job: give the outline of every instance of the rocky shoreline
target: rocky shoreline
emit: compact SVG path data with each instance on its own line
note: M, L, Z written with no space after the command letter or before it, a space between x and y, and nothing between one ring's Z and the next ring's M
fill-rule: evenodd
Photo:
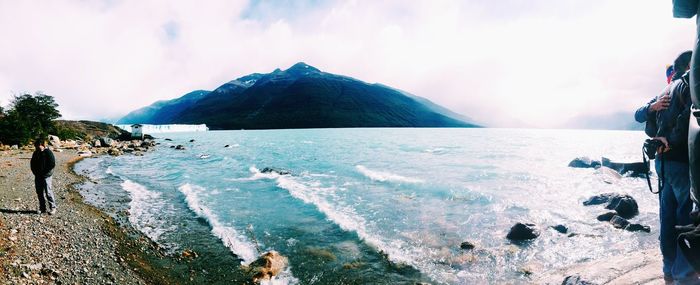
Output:
M127 229L118 227L114 220L97 209L84 203L75 186L84 181L83 177L72 172L72 165L81 159L77 150L66 150L62 152L55 152L57 163L53 180L54 191L58 206L57 215L35 214L38 206L33 184L33 178L28 166L32 150L10 150L0 152L0 225L0 284L171 284L176 283L144 261L144 255L158 251L148 241L129 234Z

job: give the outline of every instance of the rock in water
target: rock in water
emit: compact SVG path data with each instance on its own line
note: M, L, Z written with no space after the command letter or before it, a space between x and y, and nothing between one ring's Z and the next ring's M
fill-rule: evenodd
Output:
M617 215L614 215L610 221L610 222L615 228L622 229L626 228L630 223L625 219Z
M268 167L265 167L259 172L264 173L276 173L280 175L287 175L291 174L291 172L287 170L281 169L272 168Z
M467 241L460 243L460 248L466 250L470 250L475 248L475 245L472 243Z
M621 196L619 194L613 193L605 193L603 194L602 194L590 197L589 199L583 202L583 206L597 205L606 203L610 202L613 198Z
M261 255L259 258L249 265L249 269L253 276L253 282L258 283L269 280L273 277L276 276L286 268L288 264L288 259L275 251L270 251Z
M177 150L185 150L185 147L182 145L178 145L174 148Z
M566 234L568 232L568 228L566 226L562 225L555 225L557 226L552 226L551 228L562 234Z
M571 161L568 165L569 167L578 168L596 168L600 166L601 166L601 162L596 160L591 160L590 158L586 157L580 157Z
M516 223L510 230L506 238L512 240L526 240L533 239L538 237L540 233L537 229L535 224L527 223Z
M606 209L615 210L619 216L627 219L631 218L635 216L639 213L638 210L638 206L634 198L628 195L622 195L624 196L614 197L606 207Z
M625 226L625 230L632 232L643 231L649 233L650 231L650 227L639 224L629 224L626 228Z
M602 214L597 217L597 220L600 221L604 221L609 222L616 214L616 212L608 212L603 214Z

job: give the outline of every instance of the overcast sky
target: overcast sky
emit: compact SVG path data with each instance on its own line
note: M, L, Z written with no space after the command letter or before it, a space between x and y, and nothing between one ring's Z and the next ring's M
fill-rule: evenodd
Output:
M6 106L15 93L42 91L55 97L66 119L93 119L114 118L158 100L175 98L195 89L212 90L225 82L253 72L269 72L278 67L284 69L301 60L324 71L351 76L371 83L378 82L421 96L492 126L523 126L554 127L571 118L581 115L599 115L632 110L659 92L665 85L664 70L681 51L693 48L694 20L672 18L671 1L609 0L555 0L371 1L235 1L231 0L181 1L104 0L100 1L22 1L0 0L0 105Z

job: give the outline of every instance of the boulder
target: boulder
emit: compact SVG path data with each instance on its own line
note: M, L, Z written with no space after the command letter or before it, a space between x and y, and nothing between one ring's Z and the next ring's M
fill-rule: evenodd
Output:
M18 145L13 145L9 148L12 150L18 150L19 149Z
M54 135L50 135L48 136L49 144L52 146L56 148L61 146L61 143L60 138Z
M172 139L166 138L163 140L168 141L172 141Z
M92 156L92 152L88 150L82 150L84 151L79 151L77 154L80 156L85 157Z
M100 141L101 140L95 140L93 144L93 147L102 147L102 145Z
M123 154L122 151L117 148L113 148L115 147L108 149L108 154L112 156L118 156Z
M268 167L265 167L259 172L264 173L275 173L281 175L287 175L291 174L291 172L287 170L281 169L272 168Z
M629 219L635 216L639 213L637 204L634 198L628 195L622 195L624 196L619 196L612 199L606 207L606 209L612 210L616 211L618 215L624 218Z
M78 147L78 145L76 141L72 140L67 140L62 143L62 148L70 149L74 149Z
M551 226L551 228L562 234L566 234L568 232L568 228L566 226L562 225L557 225L555 226Z
M523 240L527 240L534 239L538 237L540 233L535 224L527 223L516 223L510 230L506 238L510 240L516 240L514 241Z
M615 217L614 215L610 221L610 222L615 228L622 229L626 228L630 223L629 222L629 221L619 216L615 215Z
M583 202L583 206L597 205L606 203L610 202L613 198L621 196L619 194L613 193L605 193L603 194L602 194L590 197L589 199Z
M100 137L99 142L100 140L101 145L105 147L113 146L115 145L115 141L112 139L108 137Z
M460 248L464 250L470 250L475 248L475 245L472 243L468 241L467 241L460 243Z
M573 275L571 276L567 276L563 281L561 284L564 285L594 285L597 283L593 283L582 279L581 276L577 275Z
M586 157L578 157L571 161L568 165L569 167L578 168L596 168L601 166L601 162L596 160L591 160L590 158Z
M196 140L192 139L188 142L192 143L195 142L195 141Z
M648 174L649 170L646 165L642 162L625 163L613 162L610 159L603 157L601 162L602 166L608 167L615 170L622 175L627 175L631 177L644 177Z
M625 230L632 232L644 231L645 232L649 233L650 231L650 227L639 224L630 224L625 227Z
M252 278L254 283L259 283L263 281L269 281L272 277L276 276L283 271L287 267L288 263L288 259L275 251L270 251L261 255L258 259L253 262L248 266L249 272L253 274Z
M174 148L177 150L185 150L185 147L182 145L178 145Z
M598 221L602 221L609 222L616 214L616 212L606 212L606 213L599 215L597 218Z

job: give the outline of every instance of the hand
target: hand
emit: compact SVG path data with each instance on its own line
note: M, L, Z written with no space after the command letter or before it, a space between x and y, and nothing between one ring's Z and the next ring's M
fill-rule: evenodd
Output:
M669 142L668 144L667 138L663 137L654 137L653 139L661 141L664 145L664 146L658 148L657 150L657 154L668 152L670 149Z
M650 105L650 111L655 111L653 112L664 110L668 108L670 104L670 96L667 94L665 94L661 97L657 100L657 101Z

